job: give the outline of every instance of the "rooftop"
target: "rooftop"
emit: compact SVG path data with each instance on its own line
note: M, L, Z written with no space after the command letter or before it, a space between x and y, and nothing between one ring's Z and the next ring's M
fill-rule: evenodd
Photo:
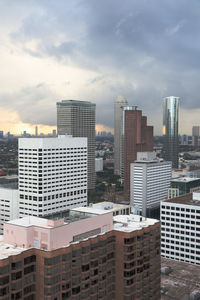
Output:
M191 193L183 195L180 196L175 198L165 200L162 202L167 202L176 204L191 205L196 206L200 206L200 192L194 192L192 193Z
M66 106L70 105L71 107L71 105L75 106L73 105L78 106L93 106L93 107L97 105L93 103L88 101L75 100L71 100L71 99L69 100L63 100L59 102L57 102L57 106L63 106L67 105Z
M196 181L200 181L200 178L196 178L186 177L178 177L180 178L172 179L171 182L177 182L184 183L185 182L186 183Z
M161 258L161 300L168 300L175 299L173 300L186 299L199 299L199 297L195 298L189 298L189 296L196 295L200 292L200 277L199 266L187 263L165 258ZM165 272L165 270L169 270L169 272Z
M0 235L0 259L4 259L12 255L15 255L19 254L25 250L26 250L25 248L17 247L9 244L5 244L3 241L3 235Z
M71 212L83 213L97 215L101 214L105 214L107 212L112 212L121 210L125 209L130 208L130 205L122 204L118 204L110 202L104 201L103 202L99 202L94 204L92 204L88 207L80 207L72 209Z
M130 232L143 229L143 228L148 227L155 224L159 222L159 221L155 219L145 218L141 216L132 214L130 215L120 215L113 217L114 225L114 230L126 232Z
M11 189L18 189L18 176L16 175L12 175L8 176L4 176L0 177L0 188Z
M18 190L18 183L2 183L4 184L0 183L0 188L12 190Z
M80 207L76 208L70 210L73 212L73 211L76 212L80 214L81 213L85 215L85 214L98 215L104 214L106 213L105 210L101 209L99 209L91 207Z
M71 213L63 218L59 218L53 219L43 218L39 217L29 216L18 219L13 220L6 222L9 224L17 225L25 227L34 226L46 228L52 228L68 224L74 222L91 217L86 215L82 216L79 216L81 215L72 212L72 215Z
M63 225L64 223L64 219L54 220L50 220L43 218L31 216L27 216L22 218L16 219L6 222L6 223L14 225L17 225L25 227L36 226L40 227L47 228L57 227L58 225ZM59 223L58 222L59 220Z

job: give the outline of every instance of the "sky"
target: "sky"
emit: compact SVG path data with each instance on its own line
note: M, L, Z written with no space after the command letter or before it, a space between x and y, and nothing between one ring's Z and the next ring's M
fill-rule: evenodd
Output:
M36 124L39 128L39 132L47 132L56 128L56 102L65 99L85 100L96 103L96 121L98 125L97 130L109 130L113 129L114 102L118 95L125 95L130 105L137 105L148 118L148 124L154 126L154 134L161 134L162 128L162 98L168 96L179 96L181 109L180 114L180 133L191 134L192 125L200 125L200 10L200 0L102 0L19 0L0 0L0 130L20 133L25 130L33 132Z

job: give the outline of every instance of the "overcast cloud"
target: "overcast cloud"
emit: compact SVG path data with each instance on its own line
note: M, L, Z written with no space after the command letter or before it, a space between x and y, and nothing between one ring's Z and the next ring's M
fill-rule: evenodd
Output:
M25 1L0 0L0 36L1 40L0 55L0 61L3 66L0 79L3 83L0 89L0 108L8 110L16 111L21 121L32 124L56 125L56 101L63 99L72 99L89 100L97 104L97 122L113 128L113 103L118 94L124 95L131 104L139 106L148 117L150 123L156 127L155 133L160 133L162 118L162 97L173 95L181 97L181 109L191 122L191 127L199 120L193 118L194 111L200 109L199 90L200 72L200 1L194 0L102 0L62 0ZM182 131L190 133L191 128L185 128L182 120Z

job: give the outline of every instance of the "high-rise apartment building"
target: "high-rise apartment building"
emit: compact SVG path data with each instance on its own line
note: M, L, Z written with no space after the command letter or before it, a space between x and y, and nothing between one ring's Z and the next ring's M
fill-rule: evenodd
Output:
M172 172L172 163L170 162L161 161L156 158L156 152L137 152L137 160L131 164L131 199L130 203L142 216L147 217L153 217L160 218L160 202L168 198L168 188L170 187Z
M4 241L0 241L0 299L49 300L49 299L66 300L88 299L92 300L97 299L107 300L114 299L118 300L141 299L149 299L156 300L160 299L160 221L129 215L120 215L113 217L112 212L106 212L96 215L94 210L93 215L89 214L71 215L69 219L50 220L34 217L27 217L6 223L4 229Z
M200 146L200 126L193 126L192 129L192 142L193 146L197 147Z
M172 161L172 167L174 168L178 168L179 139L178 140L179 128L179 106L180 98L178 97L171 96L163 99L163 128L164 146L163 144L164 157L166 161Z
M195 192L189 194L183 195L173 199L169 199L162 202L161 203L161 253L164 257L177 260L200 265L200 192Z
M147 117L142 115L142 110L137 110L137 106L124 106L122 113L122 122L123 126L122 131L123 151L124 165L123 175L124 179L124 186L125 196L127 200L130 200L130 166L137 158L137 152L153 152L153 126L147 126Z
M125 97L123 96L118 96L115 102L114 107L114 172L117 176L118 175L122 176L121 171L123 168L124 161L123 160L122 153L123 149L122 136L122 107L128 105L128 103Z
M19 138L19 159L19 183L18 187L19 191L19 216L22 217L26 215L39 216L43 216L67 210L74 207L87 205L87 138L74 138L70 136L60 136L56 138Z
M95 188L96 181L95 162L95 114L96 104L87 101L67 100L62 100L61 102L57 102L57 131L58 135L69 134L75 137L88 137L88 189L90 190Z

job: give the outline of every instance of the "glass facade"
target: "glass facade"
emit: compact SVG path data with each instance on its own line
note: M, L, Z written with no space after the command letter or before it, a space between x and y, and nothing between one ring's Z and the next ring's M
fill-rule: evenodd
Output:
M179 149L178 151L179 145L178 137L179 121L179 105L180 98L178 97L170 96L172 97L167 97L163 99L163 128L164 146L163 150L164 152L164 156L165 160L170 161L172 161L172 167L174 168L178 168L178 155Z

